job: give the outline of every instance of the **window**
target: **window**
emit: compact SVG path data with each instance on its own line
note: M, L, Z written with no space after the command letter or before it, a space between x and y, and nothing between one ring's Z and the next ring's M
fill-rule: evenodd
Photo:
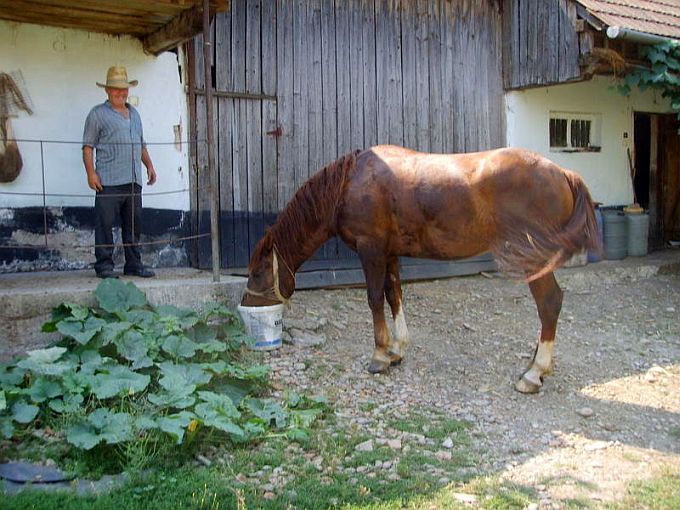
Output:
M600 152L600 147L599 141L600 119L600 114L589 114L558 112L551 112L549 126L550 150L560 152Z

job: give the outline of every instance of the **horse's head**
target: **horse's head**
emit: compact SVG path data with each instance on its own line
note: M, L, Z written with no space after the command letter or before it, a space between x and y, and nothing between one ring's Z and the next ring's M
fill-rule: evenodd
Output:
M295 291L295 276L289 265L279 254L271 234L267 232L265 236L259 241L254 250L249 263L249 278L241 302L241 306L267 306L279 303L285 303Z

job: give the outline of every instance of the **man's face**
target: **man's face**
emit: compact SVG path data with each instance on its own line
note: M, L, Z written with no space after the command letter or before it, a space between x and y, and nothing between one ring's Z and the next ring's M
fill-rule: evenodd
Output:
M106 91L109 101L114 107L119 108L123 107L127 101L128 95L128 89L124 88L116 88L106 87Z

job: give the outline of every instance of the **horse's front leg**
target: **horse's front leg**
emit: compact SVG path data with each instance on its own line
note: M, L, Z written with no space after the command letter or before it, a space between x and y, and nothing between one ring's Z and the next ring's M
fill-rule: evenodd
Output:
M358 252L366 279L368 303L372 313L374 332L375 347L368 371L372 373L386 372L391 363L391 358L388 352L388 348L391 342L389 331L385 319L384 310L385 292L386 260L383 251L370 244L361 246L358 242Z
M552 372L552 358L558 318L561 308L563 294L556 281L553 273L549 273L543 277L531 282L529 286L537 306L539 317L541 321L541 334L532 361L527 369L516 383L514 388L523 393L537 393L542 385L543 377Z
M388 353L390 357L391 365L396 365L400 363L410 342L410 338L403 310L403 295L400 280L398 257L390 257L387 262L387 271L385 279L385 291L386 299L390 307L395 326L395 337L388 347Z

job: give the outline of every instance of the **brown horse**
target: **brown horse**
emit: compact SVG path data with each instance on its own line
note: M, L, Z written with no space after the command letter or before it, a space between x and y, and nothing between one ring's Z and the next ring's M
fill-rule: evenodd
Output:
M561 309L562 293L552 272L581 250L601 251L593 204L585 184L577 174L563 169L540 155L520 149L509 148L469 154L426 154L395 146L377 146L366 150L345 155L312 176L298 191L257 245L250 260L248 282L241 304L245 306L262 306L285 301L295 292L295 272L326 240L337 235L359 255L365 275L369 305L373 317L375 348L368 370L373 373L385 371L389 366L400 363L410 340L403 311L398 256L404 256L446 260L470 257L490 250L503 271L526 278L536 303L542 327L538 344L532 361L515 386L521 392L538 392L544 375L550 372L558 316ZM384 316L384 299L389 303L395 324L395 340L391 338Z

